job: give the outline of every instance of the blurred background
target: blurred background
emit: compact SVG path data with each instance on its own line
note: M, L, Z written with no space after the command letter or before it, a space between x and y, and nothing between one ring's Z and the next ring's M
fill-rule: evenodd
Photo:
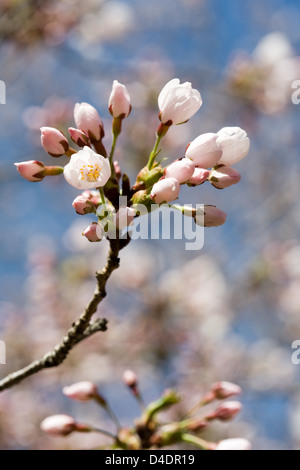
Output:
M70 204L78 192L66 184L63 178L48 178L43 183L31 184L22 179L13 166L14 162L32 159L54 164L40 145L40 126L56 126L63 131L73 124L73 105L84 100L95 106L103 119L106 131L105 142L109 148L111 121L107 107L113 79L127 85L134 109L124 124L116 155L123 170L134 180L138 171L146 163L157 125L157 96L164 84L175 76L201 90L204 105L188 124L172 128L163 142L163 154L171 160L182 156L188 142L204 132L216 132L223 127L237 125L246 129L252 141L251 154L236 167L243 174L241 183L221 192L207 184L183 194L183 202L214 204L229 214L224 227L206 230L204 248L199 252L185 251L184 241L134 241L121 254L121 267L108 284L108 296L99 309L99 315L109 319L109 330L80 345L59 369L43 373L0 395L0 445L2 449L51 449L88 448L99 444L99 437L84 436L55 439L42 435L38 426L45 416L63 412L105 427L105 417L93 404L81 405L66 400L60 391L63 386L81 380L94 380L124 423L130 423L139 413L137 406L122 384L122 372L129 367L137 372L146 401L153 400L167 387L175 387L183 394L185 406L192 405L214 381L229 380L242 386L244 411L231 425L214 426L212 438L243 437L250 439L255 449L300 449L300 367L292 364L292 342L300 338L300 286L299 119L300 107L292 104L292 82L300 78L300 4L295 0L171 0L85 0L0 0L1 78L6 84L6 105L0 105L0 221L0 339L7 343L6 365L0 365L0 377L38 357L54 346L81 312L94 290L93 272L105 262L107 243L89 244L80 234L91 218L77 216Z

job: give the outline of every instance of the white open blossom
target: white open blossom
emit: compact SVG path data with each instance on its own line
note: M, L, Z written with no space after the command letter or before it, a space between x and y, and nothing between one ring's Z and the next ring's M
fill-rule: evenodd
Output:
M170 122L175 125L183 123L190 119L200 108L202 105L202 100L199 90L193 89L191 83L187 82L180 85L180 79L176 78L168 82L161 91L158 99L158 103L160 111L160 119L163 124L169 123Z
M69 184L80 190L89 189L96 189L104 186L111 176L111 170L109 160L93 151L92 149L86 146L76 154L72 155L70 162L64 167L64 177Z

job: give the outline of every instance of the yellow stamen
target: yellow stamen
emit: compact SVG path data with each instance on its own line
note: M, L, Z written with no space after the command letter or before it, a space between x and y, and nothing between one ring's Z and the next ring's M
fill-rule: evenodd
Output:
M100 175L101 169L98 164L94 165L87 165L88 168L87 169L85 164L80 170L81 176L81 180L85 180L89 182L95 182L99 179Z

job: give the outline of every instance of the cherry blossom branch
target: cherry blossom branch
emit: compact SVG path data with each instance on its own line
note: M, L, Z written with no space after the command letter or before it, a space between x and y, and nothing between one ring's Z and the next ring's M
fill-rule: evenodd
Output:
M57 367L63 363L72 349L79 343L99 331L106 331L107 327L107 319L98 319L91 323L92 316L95 314L99 305L106 295L106 284L111 275L119 266L119 253L121 248L118 240L110 240L110 248L106 264L102 271L96 272L97 285L93 296L80 318L74 323L60 343L47 353L40 359L34 361L30 364L22 369L10 374L0 381L0 392L13 386L21 382L25 379L37 373L42 370Z

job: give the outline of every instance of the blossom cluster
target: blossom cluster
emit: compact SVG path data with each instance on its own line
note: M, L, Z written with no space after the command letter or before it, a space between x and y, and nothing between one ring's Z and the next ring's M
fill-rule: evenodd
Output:
M132 21L132 15L130 7L119 7L122 3L116 2L114 6L108 6L106 0L87 0L84 5L80 0L47 0L33 4L28 0L24 0L20 3L13 0L1 0L0 4L1 8L0 27L1 35L6 39L13 41L22 46L29 46L43 42L51 46L57 46L65 41L70 30L78 30L82 35L85 41L89 41L106 38L108 35L108 31L115 27L116 21L116 11L120 14L117 24L119 26L118 37L122 37L127 31L131 29ZM94 26L102 20L103 26L100 30Z
M120 233L133 222L134 218L142 214L141 205L149 212L162 204L181 211L183 215L194 218L196 224L208 227L223 225L226 220L226 213L214 206L204 205L202 210L188 209L182 205L169 205L178 199L182 185L193 187L199 186L208 180L215 188L223 189L238 183L241 177L240 173L232 167L249 153L250 141L245 130L238 127L226 127L215 133L208 133L200 135L187 145L184 155L165 167L162 166L162 158L158 158L161 140L167 133L171 126L186 123L202 107L202 98L198 90L193 89L190 82L182 83L176 78L167 83L159 94L158 101L160 124L156 133L156 141L146 166L138 173L135 184L131 186L127 175L123 173L118 162L113 159L117 140L122 130L123 120L128 117L131 111L130 96L125 86L115 79L107 107L113 119L112 128L113 141L109 154L103 142L105 135L103 122L97 110L89 103L76 103L74 110L75 127L69 127L70 138L80 149L72 148L66 136L55 128L41 127L41 142L47 153L56 158L66 155L71 159L65 167L57 166L45 166L41 161L29 161L16 164L19 172L25 179L34 182L41 181L47 176L63 174L68 183L82 192L73 202L73 206L78 214L96 213L98 221L90 225L84 230L83 235L91 242L101 241L105 235L109 239L112 228ZM127 204L120 205L120 196L126 197Z
M272 32L265 36L260 40L252 54L248 55L245 51L239 52L229 66L228 86L230 91L236 97L240 98L244 104L253 110L254 109L266 114L271 115L277 114L284 111L291 102L292 86L293 82L299 78L300 69L299 62L299 58L296 54L288 38L282 32Z
M167 422L160 419L159 414L180 403L181 399L178 393L172 390L166 390L160 398L146 406L143 399L136 374L130 370L126 370L123 375L123 382L128 387L140 406L142 413L140 418L136 419L134 425L130 428L124 428L105 397L99 393L97 386L92 381L82 381L63 388L64 395L73 400L81 402L94 401L104 409L116 428L115 432L108 431L88 424L79 422L70 415L63 414L50 416L44 419L41 424L41 429L51 436L68 436L73 433L96 433L105 435L112 440L112 444L108 444L107 448L128 450L157 449L180 443L186 443L202 450L251 450L251 443L244 438L227 439L216 442L211 442L199 437L214 421L227 422L232 420L242 409L241 402L229 399L241 394L242 390L238 385L228 382L219 382L214 384L206 395L189 410L180 421ZM213 403L211 409L206 408Z

